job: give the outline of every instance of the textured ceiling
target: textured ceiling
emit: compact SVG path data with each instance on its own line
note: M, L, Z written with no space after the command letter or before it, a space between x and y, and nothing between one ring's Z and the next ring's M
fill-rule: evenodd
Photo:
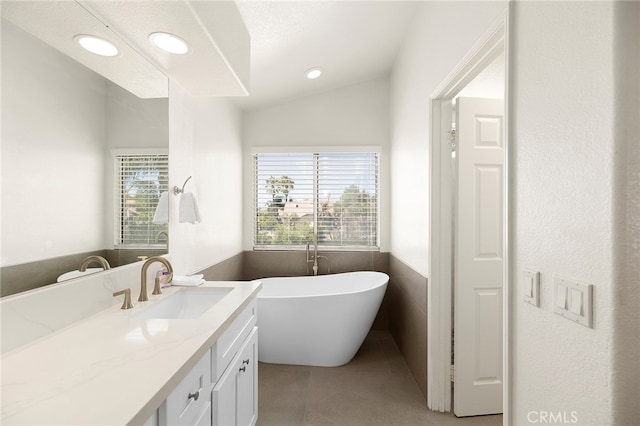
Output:
M404 38L406 30L420 2L388 1L258 1L238 0L237 5L251 38L251 72L250 97L232 98L243 109L256 108L388 75ZM313 67L323 67L324 74L317 80L306 80L305 71Z

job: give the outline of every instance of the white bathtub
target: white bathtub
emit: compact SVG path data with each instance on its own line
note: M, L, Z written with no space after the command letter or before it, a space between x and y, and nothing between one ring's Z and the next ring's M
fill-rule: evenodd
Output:
M275 278L261 279L262 289L258 296L259 360L268 363L321 366L330 367L346 364L353 358L370 330L383 298L389 278L386 274L378 272L368 272L364 271L320 276Z

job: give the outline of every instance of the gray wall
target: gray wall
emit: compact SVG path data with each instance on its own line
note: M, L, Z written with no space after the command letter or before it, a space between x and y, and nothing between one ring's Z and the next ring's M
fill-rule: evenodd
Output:
M234 281L243 280L243 268L242 270L244 253L241 252L230 258L197 272L203 274L204 274L204 279L211 281Z
M59 276L67 272L77 270L84 259L89 256L96 255L104 257L112 268L139 261L138 256L158 256L166 253L166 249L131 249L123 250L101 249L97 250L84 252L10 266L0 267L0 297L6 296L56 283ZM96 267L97 265L92 264L88 267Z
M427 371L427 278L423 276L395 257L390 254L389 259L389 267L390 283L387 293L387 299L389 318L389 326L391 333L403 356L422 394L426 397Z

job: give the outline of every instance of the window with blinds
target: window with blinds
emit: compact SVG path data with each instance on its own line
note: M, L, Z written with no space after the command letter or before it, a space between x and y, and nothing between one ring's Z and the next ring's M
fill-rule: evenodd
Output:
M378 231L379 193L378 173L379 169L378 152L335 152L331 153L267 153L254 155L254 204L255 210L254 247L266 249L298 248L314 242L314 233L317 233L318 246L336 249L377 249L379 245Z
M133 155L116 155L115 157L116 216L115 246L122 248L166 246L166 239L159 233L168 231L168 223L154 223L154 217L162 192L168 191L168 154L137 154Z

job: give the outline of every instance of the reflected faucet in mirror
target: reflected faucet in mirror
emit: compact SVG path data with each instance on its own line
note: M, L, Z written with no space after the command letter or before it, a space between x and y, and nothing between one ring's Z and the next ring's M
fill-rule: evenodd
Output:
M154 242L158 244L161 236L165 236L165 238L168 246L169 237L168 233L165 231L161 231L156 234Z
M80 273L81 272L85 272L86 271L88 266L92 263L97 263L105 270L107 270L111 268L109 263L104 257L95 255L93 255L85 258L82 262L79 268Z
M140 302L148 301L147 280L147 272L152 263L158 262L161 263L166 267L169 274L173 274L173 269L171 264L166 258L155 256L148 259L143 263L141 271L141 287L140 294L138 300ZM160 294L160 286L159 279L156 277L153 294Z

